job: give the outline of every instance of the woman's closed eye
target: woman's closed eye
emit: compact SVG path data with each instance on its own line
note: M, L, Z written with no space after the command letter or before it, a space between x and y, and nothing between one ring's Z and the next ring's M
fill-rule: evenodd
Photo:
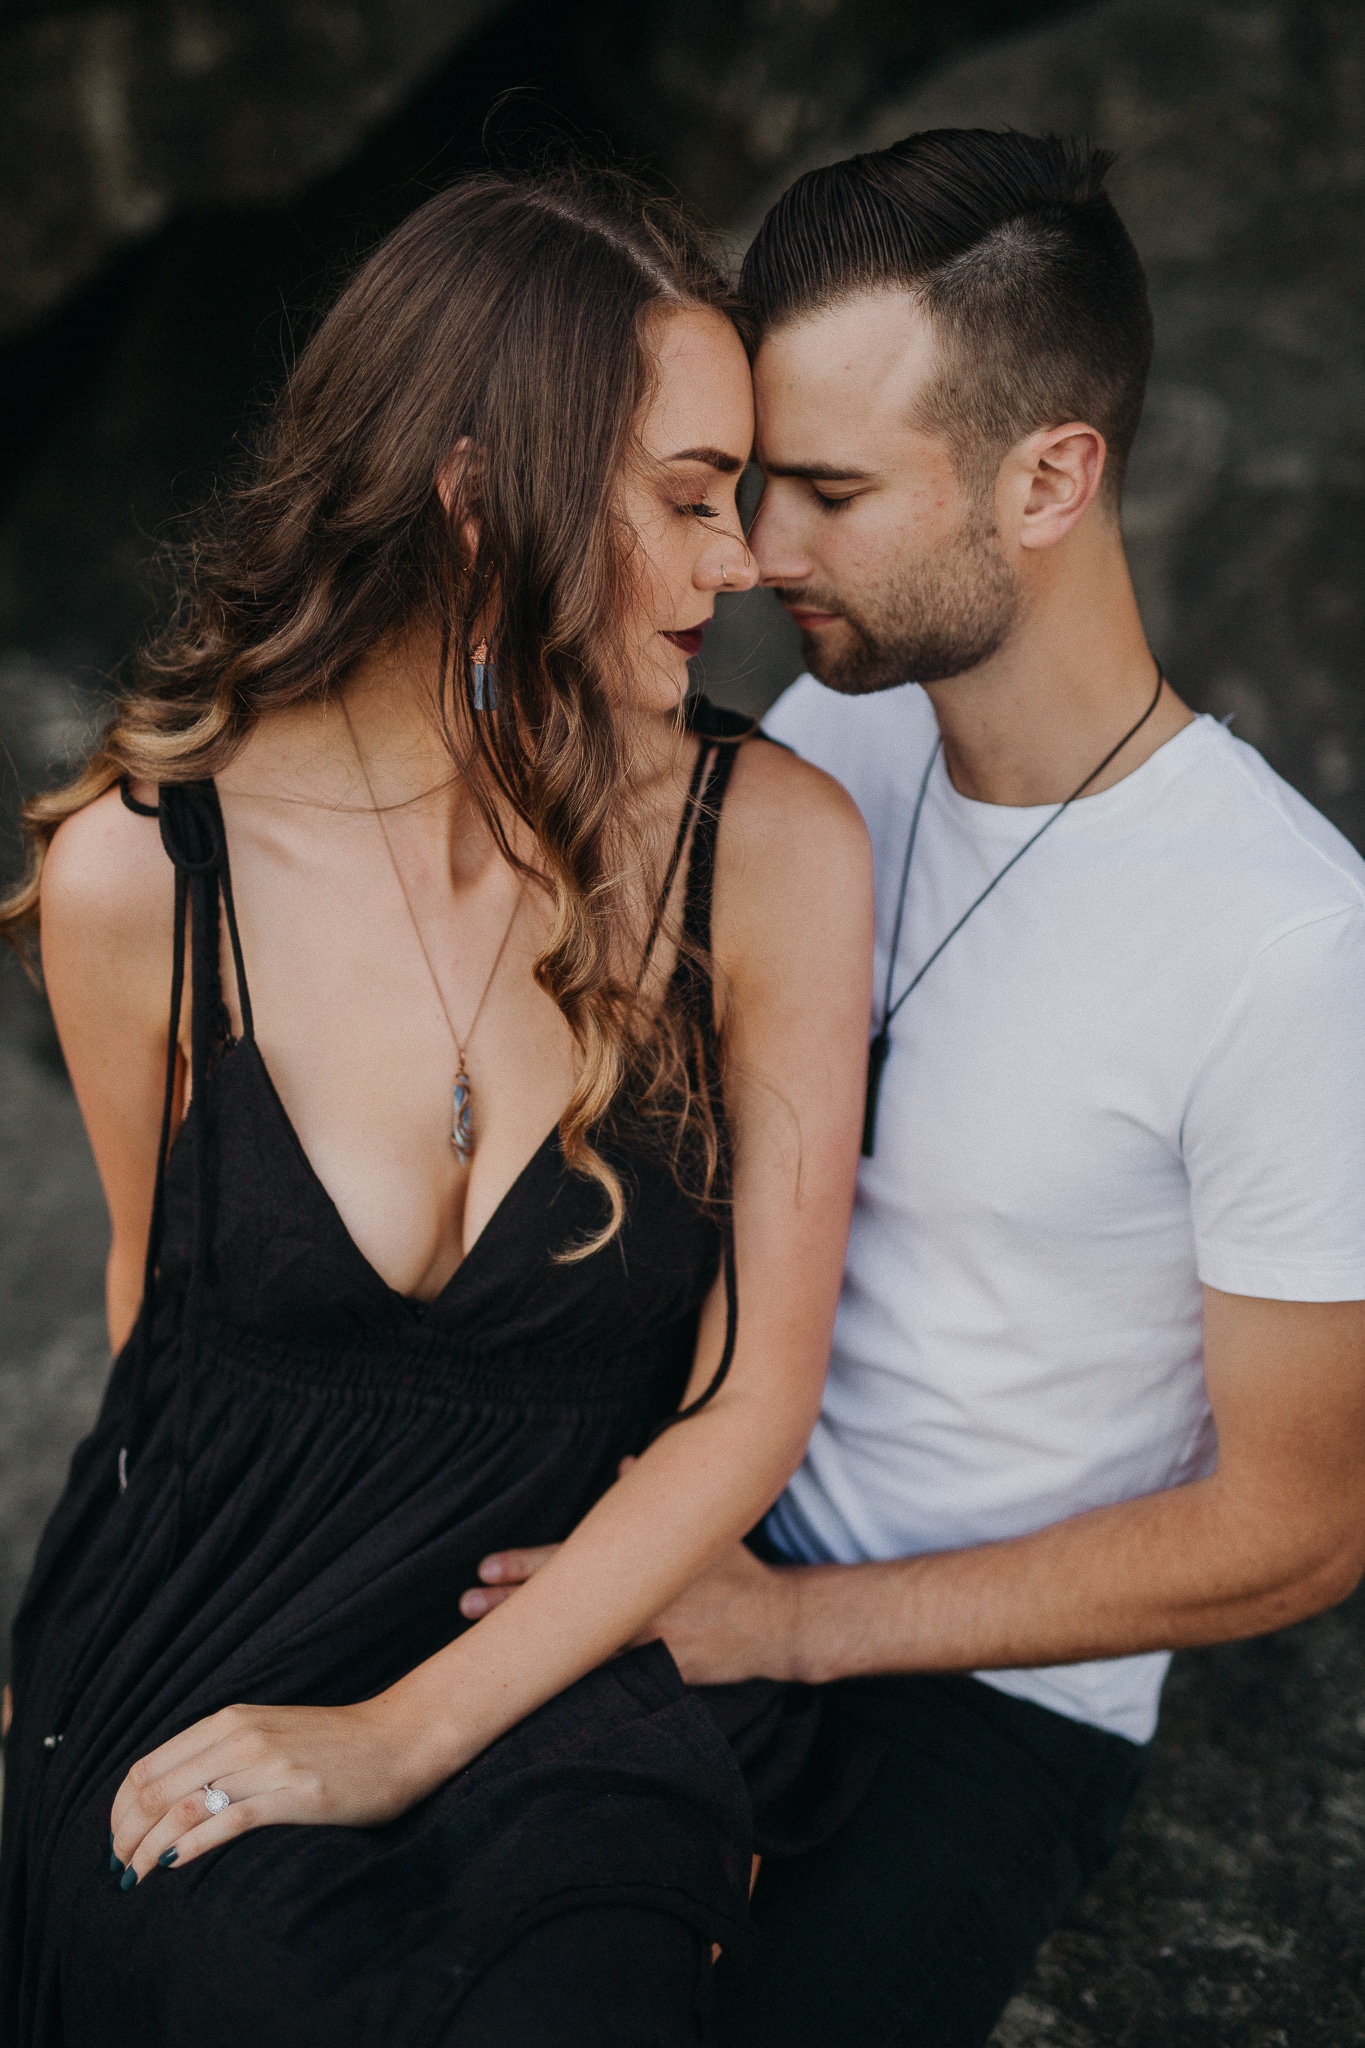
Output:
M681 516L690 516L703 519L711 519L719 516L720 508L703 499L698 501L687 501L676 507Z

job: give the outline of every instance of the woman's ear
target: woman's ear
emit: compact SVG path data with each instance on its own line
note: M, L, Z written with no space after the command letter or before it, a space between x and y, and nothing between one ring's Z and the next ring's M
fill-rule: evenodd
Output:
M447 516L455 516L458 503L464 499L474 462L473 442L469 436L461 436L455 443L449 455L437 472L436 488Z
M447 516L459 522L459 539L466 566L471 564L477 549L479 534L477 517L469 508L477 492L479 456L470 437L462 436L456 442L448 458L437 472L436 489Z

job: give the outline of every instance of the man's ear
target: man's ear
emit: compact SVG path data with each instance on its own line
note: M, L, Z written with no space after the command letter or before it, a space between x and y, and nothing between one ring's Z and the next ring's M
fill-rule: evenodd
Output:
M1103 434L1088 424L1073 422L1053 428L1039 430L1017 445L1005 462L1016 512L1018 545L1032 549L1051 548L1070 534L1095 501L1102 481L1108 452Z

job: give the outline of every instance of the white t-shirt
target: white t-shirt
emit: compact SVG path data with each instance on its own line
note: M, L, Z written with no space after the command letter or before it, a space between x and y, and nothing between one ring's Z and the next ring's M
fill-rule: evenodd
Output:
M856 1563L1000 1540L1208 1474L1217 1450L1202 1377L1200 1288L1304 1302L1365 1298L1365 863L1331 825L1215 720L1201 716L1115 787L1073 805L955 937L893 1022L873 1159L863 1160L825 1403L804 1463L769 1519L771 1537L792 1558ZM805 676L778 701L765 728L843 783L867 820L877 860L877 1019L911 812L938 727L918 685L850 699ZM971 802L955 792L940 756L931 773L913 861L895 982L897 993L970 902L1051 811ZM994 1686L1141 1742L1153 1734L1166 1654L977 1675Z

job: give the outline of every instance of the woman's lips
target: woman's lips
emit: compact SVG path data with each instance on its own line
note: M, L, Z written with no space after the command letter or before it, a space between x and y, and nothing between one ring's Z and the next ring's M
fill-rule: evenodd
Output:
M703 640L704 624L700 624L692 628L676 631L665 632L664 636L682 651L689 660L695 658L701 651Z

